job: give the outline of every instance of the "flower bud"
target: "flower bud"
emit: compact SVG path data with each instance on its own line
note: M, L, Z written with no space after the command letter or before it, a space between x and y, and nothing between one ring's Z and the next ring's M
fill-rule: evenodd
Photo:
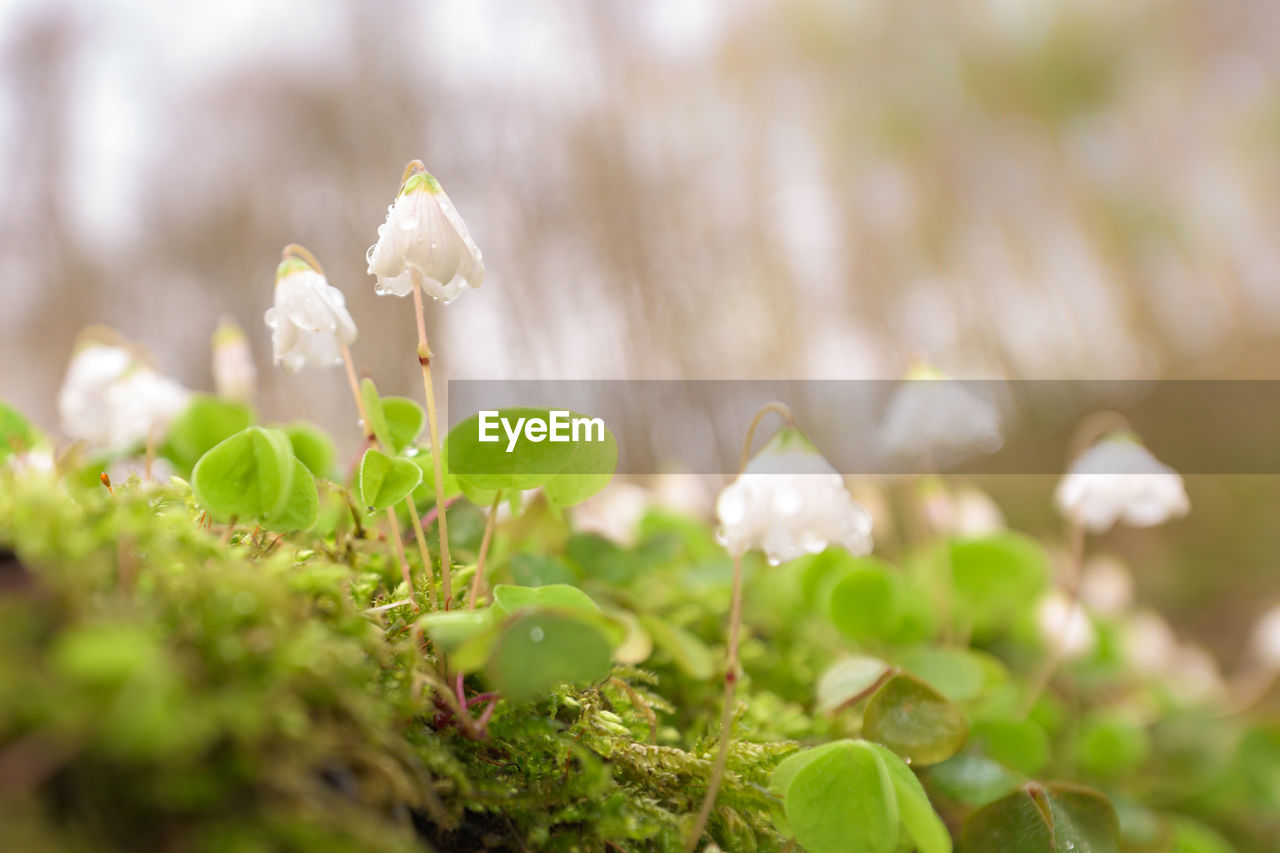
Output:
M216 394L232 400L251 402L255 394L257 375L251 348L244 332L232 317L223 317L212 338L212 369Z
M353 343L357 336L356 326L345 306L345 299L341 291L329 285L324 275L300 258L288 256L277 268L274 304L264 315L265 324L272 330L273 358L290 374L304 367L328 368L343 363L342 347Z
M465 290L481 286L484 279L484 268L481 254L462 219L438 181L426 171L417 171L405 181L398 197L389 209L386 222L378 228L378 240L367 252L368 273L377 277L376 289L378 293L405 296L412 292L415 279L432 298L445 303L453 300Z

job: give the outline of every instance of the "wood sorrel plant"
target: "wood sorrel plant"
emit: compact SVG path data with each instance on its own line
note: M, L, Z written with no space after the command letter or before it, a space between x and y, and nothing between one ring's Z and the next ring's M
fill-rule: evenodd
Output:
M414 296L418 338L417 358L421 366L434 471L444 604L446 610L452 605L451 563L444 498L444 476L435 397L431 369L432 351L427 338L422 294L424 290L435 300L447 304L464 291L482 285L485 272L481 255L458 212L437 180L427 172L421 161L413 160L406 166L397 198L388 211L387 221L378 229L378 241L367 251L368 273L377 277L376 291L381 295Z
M840 476L796 427L792 412L781 404L773 403L760 410L749 425L742 449L739 477L718 496L716 511L721 527L717 537L734 558L719 742L706 793L685 847L689 852L697 848L716 800L728 758L735 710L734 704L739 677L738 660L743 601L743 556L748 549L763 549L772 565L807 554L817 554L834 543L857 555L868 553L872 548L871 516L852 499ZM763 417L772 412L781 415L785 425L756 456L750 455L754 434Z

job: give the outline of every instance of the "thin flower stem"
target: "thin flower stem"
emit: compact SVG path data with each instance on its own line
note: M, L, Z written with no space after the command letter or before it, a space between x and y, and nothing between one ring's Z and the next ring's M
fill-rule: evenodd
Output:
M494 531L498 508L502 497L502 490L498 490L491 505L483 535L474 576L470 590L468 605L468 609L476 609L478 596L483 580L484 567Z
M292 243L285 246L282 252L282 258L288 258L294 256L300 258L312 267L315 271L321 275L325 275L324 269L315 256L307 249L299 244Z
M413 293L417 317L418 357L422 371L433 465L436 504L440 509L438 516L439 548L444 604L444 609L450 609L452 601L451 560L448 540L447 515L445 509L444 480L435 397L430 367L431 353L425 330L425 315L419 274L414 272Z
M404 184L415 174L426 171L424 163L420 159L415 159L408 162L402 175L401 188L403 189Z
M225 546L229 545L238 519L238 515L232 515L229 520L220 544Z
M350 389L365 433L366 440L372 445L377 446L377 440L372 431L372 423L370 419L361 394L352 356L349 347L345 344L339 344ZM387 512L391 527L391 535L394 541L397 561L412 600L414 592L412 577L405 554L396 516L393 508L388 507ZM420 533L417 533L424 567L430 582L431 572L429 556ZM416 508L412 502L412 495L406 499L416 531L419 527ZM434 590L429 581L428 585L434 609ZM415 600L414 609L419 609Z
M1038 673L1029 683L1030 688L1024 701L1021 716L1027 717L1049 683L1065 655L1067 637L1076 619L1079 606L1079 581L1083 560L1085 533L1083 525L1076 521L1071 521L1068 532L1070 551L1062 586L1067 599L1066 617L1052 642L1049 654Z
M376 444L377 440L372 431L372 422L369 417L364 403L350 350L347 344L341 343L340 348L350 389L354 399L361 422L361 426L367 440L371 443Z
M741 453L739 470L745 469L750 457L750 453L756 429L765 416L772 412L780 415L784 420L786 427L794 427L796 422L793 411L787 406L780 402L771 402L760 409L754 416L748 428Z
M387 507L386 512L391 529L390 533L394 542L395 552L403 580L408 588L408 595L412 601L414 594L414 589L412 577L399 531L398 520L393 507ZM415 610L419 609L415 600L413 604Z
M433 611L437 609L437 600L434 583L434 573L431 566L429 550L425 535L423 531L421 519L411 493L404 501L408 509L420 555L426 575L429 609Z
M156 449L157 439L155 429L148 430L145 449L144 470L144 475L145 481L149 483L153 481L153 467L156 454Z
M728 645L721 720L720 725L718 749L706 793L685 849L689 853L695 850L703 834L714 806L725 772L731 740L738 676L738 654L743 602L742 553L734 555L732 595L730 612Z

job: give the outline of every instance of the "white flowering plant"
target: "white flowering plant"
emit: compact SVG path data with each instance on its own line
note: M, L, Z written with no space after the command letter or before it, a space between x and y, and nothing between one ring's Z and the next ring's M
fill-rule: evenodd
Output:
M1152 547L1192 509L1183 478L1123 429L1087 441L1057 486L1008 503L966 479L937 475L873 482L839 473L782 404L769 404L748 424L740 468L715 494L710 480L621 481L613 432L593 444L485 443L476 413L444 432L437 423L423 293L443 305L484 282L483 261L470 232L438 181L412 162L366 260L378 293L415 297L415 319L379 333L400 337L422 365L423 393L384 394L357 362L358 326L342 290L308 249L288 245L260 305L267 330L247 333L225 318L212 339L213 392L188 389L118 333L96 329L78 343L56 400L60 428L42 430L9 404L0 410L0 845L7 849L753 850L825 853L1265 850L1280 833L1280 730L1261 708L1280 668L1280 611L1262 601L1240 663L1225 665L1143 599L1143 584L1114 548L1117 527ZM920 386L894 405L881 434L915 459L998 447L1004 424L983 402L930 383L958 420L918 424ZM303 394L315 371L340 370L352 392L348 429L332 436L312 423L261 418L257 349ZM548 407L497 411L514 422L550 418ZM767 414L784 421L757 449L753 437Z

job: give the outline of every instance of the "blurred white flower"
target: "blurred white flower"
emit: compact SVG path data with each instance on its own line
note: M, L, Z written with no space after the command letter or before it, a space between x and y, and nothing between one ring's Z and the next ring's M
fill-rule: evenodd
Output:
M1057 487L1055 501L1060 511L1094 533L1106 532L1120 520L1138 527L1155 526L1189 511L1189 503L1182 479L1173 469L1157 460L1145 447L1129 436L1112 436L1104 439L1088 449L1075 460Z
M1121 646L1124 656L1136 671L1147 674L1165 673L1172 667L1180 650L1179 642L1173 630L1162 617L1150 610L1132 614L1122 625L1120 638Z
M1085 656L1095 649L1097 639L1092 623L1078 602L1073 602L1061 591L1054 591L1042 599L1037 609L1037 624L1043 640L1048 644L1058 647L1063 658L1068 659Z
M9 455L0 466L5 467L17 475L43 475L56 473L56 460L50 447L40 446Z
M962 382L948 379L938 371L925 367L916 367L897 388L890 399L881 429L881 443L894 462L928 466L933 469L950 466L978 453L993 453L1003 444L1000 415L996 407L976 394Z
M1268 670L1280 672L1280 605L1274 605L1259 620L1254 627L1251 644L1251 650L1261 665Z
M872 523L870 514L852 499L841 477L798 430L785 427L749 462L740 476L720 493L715 510L721 525L717 535L720 542L735 555L759 547L773 564L823 550L830 544L840 545L857 555L869 553L872 547Z
M657 475L651 484L655 502L660 506L681 513L700 518L707 518L712 512L714 496L705 476L696 474L682 473L668 473Z
M277 270L274 304L264 315L265 324L271 329L274 361L292 374L303 367L328 368L342 363L342 346L354 343L357 335L356 327L345 306L345 299L341 291L329 285L325 277L302 259L290 257L281 262Z
M572 513L575 529L598 534L621 544L628 545L634 543L637 526L653 499L650 491L636 484L614 479L599 493L573 508Z
M971 486L964 486L952 492L940 484L926 496L925 509L931 527L935 530L965 538L980 537L1003 530L1006 526L1003 514L996 503L983 491Z
M223 317L215 331L212 340L212 368L215 390L220 397L249 403L255 395L257 375L251 348L244 332L232 317Z
M58 398L58 409L63 432L71 438L84 441L96 450L121 451L146 441L148 435L160 433L188 404L191 393L180 384L160 374L145 364L135 352L123 345L90 342L75 350Z
M1167 671L1167 684L1171 693L1184 702L1197 703L1222 698L1226 692L1226 686L1216 659L1202 646L1187 643L1179 648Z
M485 277L481 253L472 239L466 225L436 179L424 171L419 171L406 180L395 203L390 207L386 222L378 228L378 241L367 252L368 273L377 276L377 293L405 296L412 292L415 274L426 293L436 300L447 303L465 290L481 286Z
M1086 564L1081 575L1080 588L1080 598L1090 610L1103 614L1116 614L1125 610L1132 601L1133 593L1133 579L1124 562L1113 556L1098 556L1090 559Z

